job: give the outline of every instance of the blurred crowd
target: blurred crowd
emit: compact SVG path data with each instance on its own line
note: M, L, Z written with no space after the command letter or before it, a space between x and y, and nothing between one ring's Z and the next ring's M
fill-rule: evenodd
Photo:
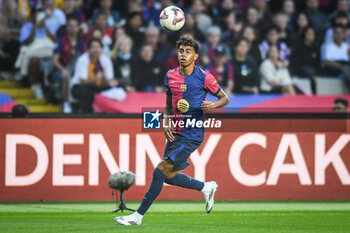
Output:
M72 113L71 101L79 102L78 112L92 112L93 95L98 92L117 100L123 100L130 91L163 92L164 77L167 71L178 66L175 42L182 34L191 34L200 44L200 51L197 65L211 72L228 94L240 93L253 94L265 93L296 94L303 94L303 90L294 85L292 76L310 80L313 94L316 94L316 78L323 75L341 79L347 86L350 81L349 50L350 32L348 0L211 0L127 0L123 1L99 0L0 0L0 70L16 72L16 79L31 87L36 98L43 98L63 104L63 112ZM159 26L159 15L162 9L172 4L181 8L185 13L186 22L183 28L177 32L167 32Z

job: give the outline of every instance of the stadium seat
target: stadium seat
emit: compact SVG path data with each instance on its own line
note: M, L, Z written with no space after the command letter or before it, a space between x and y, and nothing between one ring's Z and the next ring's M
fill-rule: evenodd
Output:
M324 95L343 94L347 94L348 92L347 88L343 80L339 78L335 77L319 77L318 79L317 77L316 86L317 94L320 95Z
M307 78L297 77L293 77L293 84L295 85L307 95L311 95L312 94L311 83L309 79Z

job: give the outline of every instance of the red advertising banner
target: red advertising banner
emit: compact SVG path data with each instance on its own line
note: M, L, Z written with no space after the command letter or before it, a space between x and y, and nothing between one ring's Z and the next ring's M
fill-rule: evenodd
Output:
M122 171L131 171L136 174L136 182L126 193L127 200L141 200L151 181L154 168L161 159L165 144L165 139L162 131L142 130L142 119L73 119L0 119L0 201L82 201L113 200L112 190L108 186L108 179L111 173ZM224 119L221 130L207 130L205 139L199 149L192 154L189 160L191 164L183 172L197 179L207 181L214 180L220 185L215 199L222 200L338 200L350 199L350 120L338 119ZM158 199L164 200L203 200L201 192L165 185Z

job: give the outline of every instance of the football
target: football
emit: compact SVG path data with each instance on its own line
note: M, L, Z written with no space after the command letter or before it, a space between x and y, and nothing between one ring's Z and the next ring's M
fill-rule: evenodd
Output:
M172 31L172 32L180 30L184 25L185 21L185 16L182 10L179 8L175 6L170 6L163 9L160 14L159 21L162 28L168 31Z

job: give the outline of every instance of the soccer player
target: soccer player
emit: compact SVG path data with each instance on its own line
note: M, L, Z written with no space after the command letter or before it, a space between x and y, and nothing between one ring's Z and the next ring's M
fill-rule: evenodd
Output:
M176 44L180 66L174 69L169 70L165 78L166 102L164 113L165 122L183 120L184 117L191 116L186 120L204 120L203 112L209 112L217 108L225 106L229 101L228 97L218 84L215 78L208 72L204 71L195 65L195 61L198 57L199 46L196 41L186 34L178 40ZM206 212L210 213L214 204L214 196L218 186L214 181L204 183L179 172L189 165L187 159L200 145L204 137L204 128L190 127L178 127L172 128L169 124L168 127L163 127L165 136L167 140L163 159L154 170L152 182L142 201L140 206L137 211L128 216L115 217L115 221L121 225L140 225L144 215L161 191L164 183L201 191L204 195L206 202ZM207 91L218 97L217 102L205 101ZM175 119L170 118L175 115Z

